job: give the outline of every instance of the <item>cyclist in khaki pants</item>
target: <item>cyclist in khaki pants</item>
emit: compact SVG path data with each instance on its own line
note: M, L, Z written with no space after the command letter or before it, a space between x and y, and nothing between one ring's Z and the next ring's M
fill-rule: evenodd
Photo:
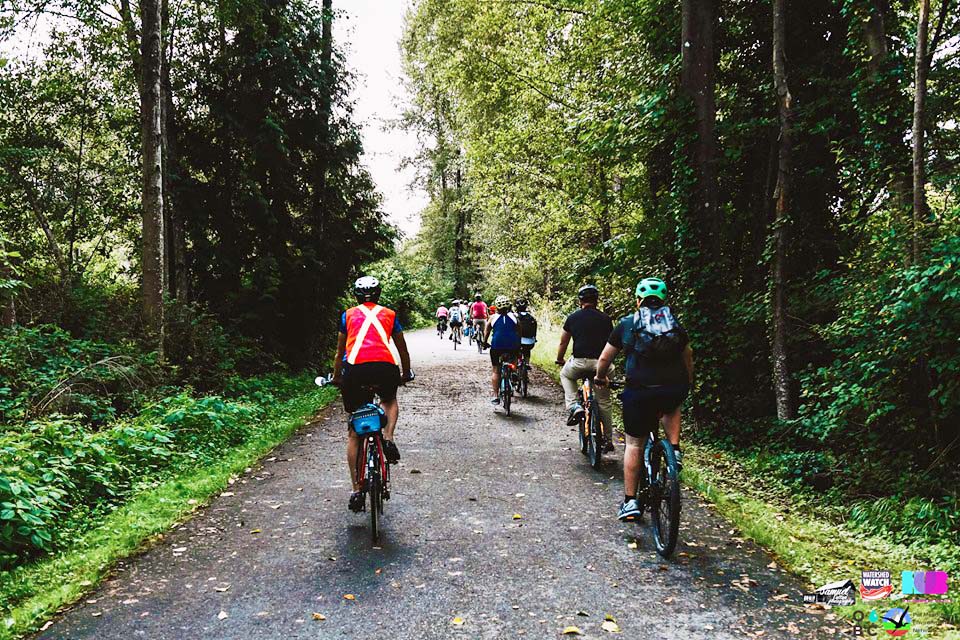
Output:
M567 425L576 425L584 410L577 397L579 379L596 375L598 359L613 329L611 317L597 309L600 291L593 285L589 284L580 288L578 295L580 310L569 315L564 323L557 356L556 363L562 367L561 378L567 408L569 412ZM612 436L611 399L609 386L596 386L595 391L599 405L607 452L613 451ZM571 338L573 339L573 358L565 361L566 352Z

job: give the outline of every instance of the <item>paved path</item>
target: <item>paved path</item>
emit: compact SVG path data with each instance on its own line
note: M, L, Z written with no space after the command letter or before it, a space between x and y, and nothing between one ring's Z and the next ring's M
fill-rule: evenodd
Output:
M343 454L345 415L340 407L328 409L189 521L141 556L121 564L113 577L48 628L41 638L151 640L297 638L337 639L558 638L567 625L575 625L589 638L836 638L835 621L801 611L799 581L777 569L769 556L738 536L735 527L717 516L693 495L685 494L681 541L675 561L665 563L654 554L647 527L619 524L614 515L622 495L621 448L600 473L590 469L576 447L576 433L563 425L560 387L538 372L534 375L533 398L517 402L512 418L493 411L487 400L489 358L467 349L454 353L450 343L425 330L408 336L418 379L401 392L402 414L397 438L404 460L395 468L393 499L387 503L384 546L371 548L367 517L346 511L348 489ZM605 614L613 615L623 632L618 637L601 629Z

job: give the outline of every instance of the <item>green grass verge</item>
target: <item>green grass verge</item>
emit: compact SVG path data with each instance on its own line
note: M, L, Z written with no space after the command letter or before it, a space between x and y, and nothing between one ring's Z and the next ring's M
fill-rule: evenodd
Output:
M267 421L248 442L230 451L219 461L168 480L153 489L146 490L106 517L101 524L86 534L67 550L18 568L5 580L0 603L7 603L0 620L0 640L20 637L36 629L39 624L63 607L75 602L108 575L117 561L142 551L150 540L182 521L226 487L230 478L242 472L286 439L310 417L337 396L332 389L318 389L280 404L269 413Z
M685 459L683 482L715 506L717 512L736 525L742 533L775 555L781 566L804 579L812 587L850 577L858 585L861 570L883 569L892 571L895 589L900 571L938 568L903 545L859 532L810 512L816 505L800 505L792 503L789 493L766 486L723 453L688 443L684 445ZM954 626L960 613L960 604L947 605L914 604L909 608L914 620L926 630L929 638L960 640L960 632ZM539 319L538 343L532 354L533 363L557 379L560 368L554 363L561 328L547 319ZM857 610L869 613L871 606L859 605L835 611L848 619ZM882 600L875 606L878 610L895 604ZM958 578L951 575L954 585Z

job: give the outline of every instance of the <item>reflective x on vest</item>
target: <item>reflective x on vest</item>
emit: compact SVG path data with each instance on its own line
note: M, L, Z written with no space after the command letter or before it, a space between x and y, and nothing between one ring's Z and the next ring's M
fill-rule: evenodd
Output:
M368 362L392 362L399 365L399 360L395 351L391 348L390 339L381 321L387 320L392 326L395 316L392 311L378 305L370 308L362 304L347 311L348 350L347 361L350 365ZM362 317L362 322L357 330L353 331ZM371 327L375 330L374 334L370 334Z

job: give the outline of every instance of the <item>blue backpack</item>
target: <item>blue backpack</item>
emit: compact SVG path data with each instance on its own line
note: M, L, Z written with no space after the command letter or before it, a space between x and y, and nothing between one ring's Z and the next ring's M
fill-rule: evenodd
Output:
M513 351L519 349L521 344L519 329L516 321L507 314L501 314L497 319L492 328L492 332L491 347L495 349Z

